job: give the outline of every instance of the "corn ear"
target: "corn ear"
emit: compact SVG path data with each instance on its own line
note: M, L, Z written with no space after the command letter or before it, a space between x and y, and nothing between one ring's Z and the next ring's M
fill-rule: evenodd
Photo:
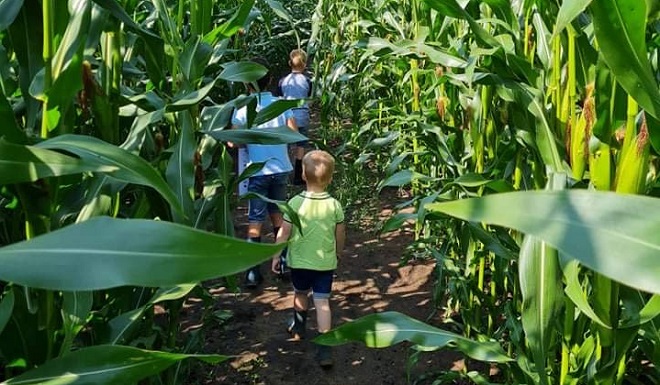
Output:
M611 149L609 145L600 141L594 136L592 136L589 143L589 161L590 181L596 190L605 191L609 191L611 188L612 162L611 153Z
M639 132L631 141L624 141L624 148L622 148L622 155L618 162L615 183L615 192L622 193L636 194L641 193L645 190L647 174L649 169L650 147L650 141L645 116L643 115L642 121Z
M571 126L570 133L570 157L573 179L580 180L582 179L586 168L587 158L587 152L585 151L586 145L586 138L587 122L584 114L581 114L576 123L575 126Z

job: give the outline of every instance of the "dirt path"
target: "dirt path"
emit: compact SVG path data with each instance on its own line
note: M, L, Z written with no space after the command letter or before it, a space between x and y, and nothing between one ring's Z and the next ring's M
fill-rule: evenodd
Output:
M205 333L204 352L236 356L228 362L214 367L204 366L191 377L190 384L230 384L273 385L294 384L317 385L384 384L406 384L406 361L411 352L409 345L404 344L384 349L369 349L360 344L350 344L333 348L335 364L331 370L322 370L314 359L315 345L310 341L291 341L285 330L286 321L291 315L293 293L290 283L268 275L264 284L257 290L232 293L223 288L212 290L216 311L229 311L232 316L223 326L209 330ZM376 311L398 311L424 321L432 312L431 294L434 265L432 261L399 267L399 261L404 249L413 238L408 230L404 229L380 238L362 228L349 228L346 249L338 269L331 300L333 315L333 327ZM413 378L424 372L450 369L459 356L446 352L425 353L412 370ZM315 335L316 319L311 308L308 324L312 329L311 335ZM261 271L267 271L265 263Z

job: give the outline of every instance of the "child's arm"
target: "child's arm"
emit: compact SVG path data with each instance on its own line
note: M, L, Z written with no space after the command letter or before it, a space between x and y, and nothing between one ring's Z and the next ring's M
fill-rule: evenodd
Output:
M282 243L288 240L291 233L291 228L292 226L290 222L284 221L281 226L276 236L275 243ZM278 275L280 272L280 259L281 251L272 256L271 270Z
M288 127L292 130L296 132L298 132L298 127L295 118L291 117L289 117L286 122Z
M341 222L343 223L340 223L336 224L335 234L336 242L336 252L338 259L344 248L345 242L345 223Z

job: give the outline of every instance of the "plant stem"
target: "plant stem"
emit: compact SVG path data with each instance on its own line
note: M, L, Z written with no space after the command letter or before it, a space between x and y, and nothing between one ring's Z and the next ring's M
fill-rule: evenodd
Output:
M43 52L42 54L44 62L44 92L47 92L51 86L53 81L52 66L52 60L55 50L53 46L54 30L53 24L54 6L53 0L42 0L43 24ZM42 110L41 133L42 138L48 138L49 133L48 110L47 96L43 103Z

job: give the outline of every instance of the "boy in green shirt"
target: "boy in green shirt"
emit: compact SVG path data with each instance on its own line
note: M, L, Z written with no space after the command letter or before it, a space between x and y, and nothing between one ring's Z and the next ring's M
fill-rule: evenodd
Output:
M291 271L291 280L295 291L294 302L294 317L288 329L295 339L304 338L308 305L308 292L312 290L319 333L325 333L331 329L331 313L329 301L334 271L337 267L338 255L344 247L345 233L344 215L340 203L326 192L326 188L330 184L335 165L333 157L325 151L316 150L308 153L303 157L303 171L302 176L306 183L306 190L291 199L288 203L297 212L302 228L302 236L298 230L293 231L290 219L285 214L283 224L278 232L276 242L285 242L290 239L287 261ZM317 357L322 368L332 366L332 358L329 346L319 346ZM280 254L273 256L272 269L276 274L280 272Z

